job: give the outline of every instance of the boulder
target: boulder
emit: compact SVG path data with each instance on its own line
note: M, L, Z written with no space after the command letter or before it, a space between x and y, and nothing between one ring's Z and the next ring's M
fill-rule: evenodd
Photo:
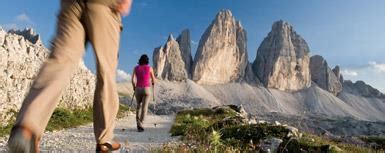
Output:
M273 153L280 151L278 149L280 145L283 141L282 139L271 137L273 138L268 138L260 141L259 145L261 149L262 152Z
M195 60L192 73L192 79L199 84L209 85L218 84L222 84L239 81L243 79L245 74L246 68L248 63L247 58L246 32L242 27L240 22L235 20L232 14L229 10L221 10L211 24L206 30L201 39L198 46L197 52L194 59Z
M301 36L296 33L291 25L287 22L281 20L274 23L271 31L268 35L263 41L257 51L257 55L255 60L253 64L253 70L256 75L259 79L266 87L270 88L274 88L285 91L294 91L302 89L307 88L311 85L311 79L310 75L309 64L310 60L309 55L310 50L305 40Z

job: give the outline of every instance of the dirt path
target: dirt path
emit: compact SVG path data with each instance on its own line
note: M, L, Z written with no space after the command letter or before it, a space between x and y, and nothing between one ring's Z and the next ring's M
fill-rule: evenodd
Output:
M165 143L169 142L174 143L178 141L178 139L170 136L169 131L174 120L174 116L164 116L148 115L144 125L146 130L143 132L137 132L136 127L135 115L132 114L128 116L117 121L117 125L115 131L115 135L117 139L119 139L123 146L124 146L120 152L145 151L149 150L150 148L154 148L161 147ZM45 133L42 141L41 148L44 152L51 152L55 151L60 152L94 152L95 143L94 138L93 131L93 127L91 123L87 125L76 128L53 132L49 132ZM0 146L0 153L4 146L4 141Z

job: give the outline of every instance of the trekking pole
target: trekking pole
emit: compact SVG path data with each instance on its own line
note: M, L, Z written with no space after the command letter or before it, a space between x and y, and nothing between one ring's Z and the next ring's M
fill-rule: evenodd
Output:
M156 105L155 96L155 86L153 83L152 87L153 101L153 109L155 115L155 103ZM157 127L157 123L155 121L154 126L155 127Z
M153 83L152 87L153 101L153 109L155 112L155 103L156 105L155 96L155 86Z

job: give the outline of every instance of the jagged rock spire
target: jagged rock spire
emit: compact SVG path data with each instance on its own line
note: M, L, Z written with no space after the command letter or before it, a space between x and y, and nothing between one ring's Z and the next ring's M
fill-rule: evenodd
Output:
M239 21L235 20L230 10L221 10L208 28L207 28L200 41L196 55L195 54L192 76L193 80L200 84L222 84L242 80L245 74L245 70L248 63L247 59L246 34Z
M279 20L272 25L272 30L268 35L263 41L257 51L257 55L255 60L253 64L253 71L264 85L269 88L275 88L280 90L289 91L293 91L303 89L308 87L311 85L311 81L309 68L309 64L310 60L309 55L310 50L307 44L303 38L295 32L293 28L289 23L282 20Z

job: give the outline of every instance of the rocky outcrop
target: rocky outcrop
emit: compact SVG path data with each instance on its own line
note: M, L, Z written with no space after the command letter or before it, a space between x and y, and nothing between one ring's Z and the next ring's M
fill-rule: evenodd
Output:
M249 83L250 84L258 85L263 86L262 84L257 77L256 78L252 68L252 63L248 63L247 68L246 66L245 76L244 78L245 82Z
M23 36L25 40L27 40L32 43L38 45L43 45L40 37L37 33L36 35L34 31L32 28L28 28L24 30L11 30L7 32L10 33L18 35Z
M192 80L196 81L199 84L204 84L208 85L217 84L222 84L242 80L245 74L245 70L248 63L247 59L246 36L246 32L241 25L240 22L235 20L232 14L229 10L221 10L217 15L215 19L207 29L200 40L196 55L195 54L192 76Z
M174 36L170 35L165 45L161 47L159 47L154 50L153 57L154 69L156 77L164 80L175 81L183 81L188 79L188 71L186 70L185 63L183 59L179 44L178 43L173 37Z
M0 27L0 44L3 44L5 39L6 31Z
M186 71L187 71L190 76L191 72L191 68L193 63L193 61L191 53L191 44L190 33L188 29L184 29L181 34L177 39L176 41L178 42L180 49L183 61L184 61Z
M335 75L339 80L342 85L344 81L343 75L341 73L340 68L338 65L334 67L332 71L333 71Z
M22 102L37 75L41 66L49 55L48 49L44 47L38 35L34 34L32 29L29 29L21 31L14 31L6 32L0 28L0 105L0 119L4 124L8 120L10 116L9 112L19 110ZM95 81L95 75L85 67L83 63L80 63L79 67L71 79L70 84L66 88L62 95L59 105L60 107L80 109L86 107L91 106L94 97Z
M162 46L155 48L153 52L153 62L155 77L160 78L162 78L162 75L164 67L166 60L166 52L165 54L163 46Z
M382 93L378 90L367 84L363 81L356 81L354 84L353 82L349 80L345 80L343 84L344 89L343 87L344 92L347 92L356 95L360 95L365 97L380 98L385 99L385 94Z
M340 79L335 75L340 73L338 68L335 69L335 72L330 69L326 61L322 56L317 55L310 57L310 68L312 81L314 81L319 87L332 93L335 95L342 91L342 84L340 83Z
M281 90L287 91L298 90L306 88L311 85L311 80L309 68L309 61L310 63L309 53L310 49L304 39L294 31L293 27L287 22L281 20L274 23L272 27L272 31L268 35L263 41L258 49L256 58L253 64L253 70L260 80L266 87L271 88L275 88Z

